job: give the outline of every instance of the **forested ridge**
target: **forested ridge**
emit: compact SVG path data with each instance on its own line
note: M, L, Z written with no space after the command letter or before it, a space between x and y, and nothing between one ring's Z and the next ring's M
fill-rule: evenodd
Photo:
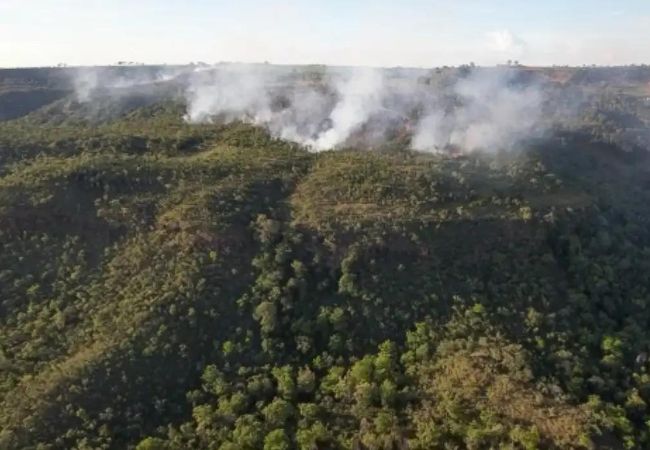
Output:
M603 97L577 127L559 130L557 136L529 141L516 151L457 155L417 153L402 147L399 139L372 151L351 148L315 153L244 123L190 125L183 120L184 105L172 96L163 100L144 90L139 97L99 100L91 106L52 95L26 112L16 110L0 126L0 449L213 449L226 450L576 448L635 449L650 448L650 161L647 150L618 142L626 133L617 110L640 116L639 99ZM68 89L35 82L14 92ZM644 116L630 128L644 127Z

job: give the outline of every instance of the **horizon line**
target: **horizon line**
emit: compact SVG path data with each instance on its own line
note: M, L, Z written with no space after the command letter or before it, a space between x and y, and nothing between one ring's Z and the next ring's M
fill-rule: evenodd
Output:
M454 65L449 64L426 66L396 65L387 66L371 65L330 64L324 63L275 63L267 61L221 61L214 63L208 63L201 61L192 61L184 63L160 63L129 61L119 61L115 63L89 64L71 64L61 63L54 65L0 66L0 70L41 69L66 69L128 67L191 67L195 66L214 67L221 65L263 65L285 67L316 67L351 68L398 69L425 70L451 68L471 67L478 68L496 68L503 67L536 69L553 68L571 68L575 69L588 68L613 68L636 67L649 67L650 63L608 64L582 64L578 65L564 64L527 64L519 63L516 59L507 62L488 65L475 64L472 62Z

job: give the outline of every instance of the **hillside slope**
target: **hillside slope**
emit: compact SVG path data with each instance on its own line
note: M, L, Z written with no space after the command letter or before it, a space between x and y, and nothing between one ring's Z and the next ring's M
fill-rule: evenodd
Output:
M417 153L401 149L379 152L344 150L314 154L242 123L189 125L182 120L183 106L172 99L130 105L89 121L83 106L60 101L0 127L0 448L95 449L224 449L647 448L650 444L650 376L647 371L650 348L650 163L647 152L626 150L576 134L532 143L513 154L451 156Z

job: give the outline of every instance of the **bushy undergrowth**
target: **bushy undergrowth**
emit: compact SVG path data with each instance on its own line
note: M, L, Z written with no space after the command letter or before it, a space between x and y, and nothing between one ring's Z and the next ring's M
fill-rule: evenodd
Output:
M0 448L50 448L225 449L644 448L650 447L650 376L647 372L650 313L650 213L646 155L574 138L561 146L555 140L509 155L451 157L398 151L310 153L244 124L195 126L182 122L182 106L169 102L140 107L95 124L77 122L60 109L43 110L0 126Z

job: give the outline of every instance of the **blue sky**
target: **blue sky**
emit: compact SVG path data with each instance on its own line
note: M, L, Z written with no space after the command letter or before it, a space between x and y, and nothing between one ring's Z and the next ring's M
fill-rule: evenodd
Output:
M275 63L316 63L384 66L417 66L426 67L467 63L492 64L512 59L528 64L613 64L650 63L650 0L546 0L542 2L521 0L301 0L0 0L0 66L33 66L59 64L107 64L122 60L152 63L184 63L192 61L269 61Z

